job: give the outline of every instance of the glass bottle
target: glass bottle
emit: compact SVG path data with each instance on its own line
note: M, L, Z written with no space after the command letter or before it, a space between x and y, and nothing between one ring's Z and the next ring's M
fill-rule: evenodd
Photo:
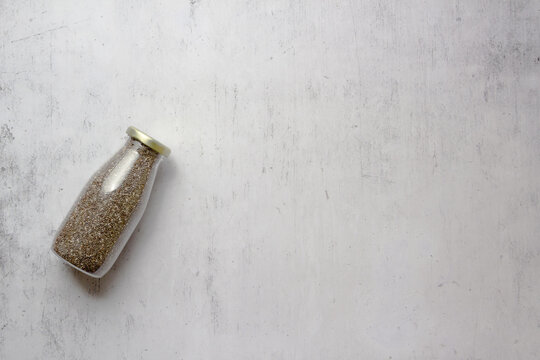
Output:
M126 132L129 137L124 146L93 175L80 194L57 233L51 250L69 265L92 277L100 278L108 272L120 254L141 218L146 207L159 165L164 157L170 154L169 148L131 125Z

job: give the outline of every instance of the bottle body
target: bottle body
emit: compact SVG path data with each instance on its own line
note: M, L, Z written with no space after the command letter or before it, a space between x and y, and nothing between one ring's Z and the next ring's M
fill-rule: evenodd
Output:
M159 165L163 159L162 155L133 138L129 138L124 146L106 163L93 175L80 194L58 231L52 247L53 252L68 264L90 276L100 278L108 272L116 260L135 229L144 212L152 189Z

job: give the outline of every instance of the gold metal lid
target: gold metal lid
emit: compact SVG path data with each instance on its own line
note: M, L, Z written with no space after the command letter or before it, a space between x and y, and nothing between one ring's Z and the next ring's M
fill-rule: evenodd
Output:
M129 126L126 132L130 137L139 141L145 145L166 157L170 154L171 150L166 146L160 142L141 131L133 126Z

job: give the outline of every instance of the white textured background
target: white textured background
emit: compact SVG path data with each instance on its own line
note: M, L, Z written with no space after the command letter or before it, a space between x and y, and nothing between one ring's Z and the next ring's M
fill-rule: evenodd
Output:
M0 1L0 359L539 359L540 347L540 1L248 1L52 1ZM171 146L173 155L163 164L145 217L112 272L100 281L87 278L62 264L48 251L53 235L88 177L122 145L125 128L132 123Z

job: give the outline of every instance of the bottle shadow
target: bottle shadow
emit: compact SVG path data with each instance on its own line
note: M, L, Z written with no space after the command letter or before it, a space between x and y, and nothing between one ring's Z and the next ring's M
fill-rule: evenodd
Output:
M132 249L136 248L142 236L139 236L140 228L149 228L156 220L159 215L159 208L171 198L170 187L171 183L176 183L178 176L178 172L177 163L168 159L163 162L158 171L148 203L144 213L139 223L113 266L109 272L99 279L89 276L75 269L71 269L74 280L81 288L86 289L89 295L99 297L103 296L114 287L117 277L127 276L125 263L129 261L129 255Z

